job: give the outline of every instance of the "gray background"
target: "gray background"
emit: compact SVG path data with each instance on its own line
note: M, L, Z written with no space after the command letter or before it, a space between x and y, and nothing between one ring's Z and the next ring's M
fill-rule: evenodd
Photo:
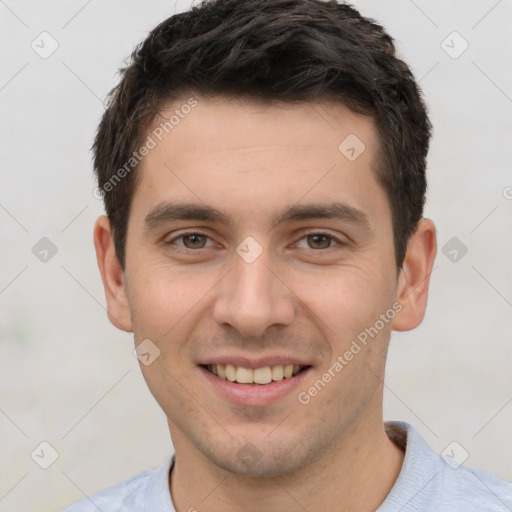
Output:
M109 324L92 242L93 221L102 211L102 203L95 198L89 148L103 109L102 99L116 82L116 72L135 45L161 20L190 6L189 1L42 1L0 0L0 104L1 108L0 269L0 509L12 511L55 511L76 500L146 469L158 466L172 449L165 418L147 389L134 356L132 338ZM429 192L425 215L437 223L439 248L425 321L416 331L392 334L385 397L385 418L412 422L435 451L451 450L456 460L512 481L512 371L512 260L512 184L511 163L512 79L511 1L373 1L354 2L362 12L384 24L396 41L401 54L411 66L424 91L435 130L429 161ZM45 247L36 245L44 236L51 240L58 252L44 253ZM55 40L59 46L53 54L46 56ZM468 249L462 258L461 243Z

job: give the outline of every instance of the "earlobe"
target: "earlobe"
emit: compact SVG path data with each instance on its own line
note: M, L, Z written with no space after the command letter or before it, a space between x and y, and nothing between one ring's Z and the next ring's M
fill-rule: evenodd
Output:
M113 325L124 331L132 332L132 325L129 306L126 293L124 273L122 269L117 256L115 250L110 223L106 215L102 215L97 220L94 227L94 242L96 253L97 261L103 283L107 305L108 316Z
M392 322L392 329L398 331L404 331L414 329L422 322L426 310L430 278L437 250L436 227L430 219L421 219L414 234L410 237L405 258L399 275L397 289L397 300L402 304L402 309Z

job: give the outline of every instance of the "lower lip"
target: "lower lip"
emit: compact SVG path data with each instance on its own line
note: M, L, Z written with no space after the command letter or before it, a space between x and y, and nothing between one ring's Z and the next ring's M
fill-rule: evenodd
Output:
M242 384L225 380L213 374L203 367L199 367L201 374L206 378L208 382L218 393L232 402L239 405L250 406L260 406L273 403L296 389L313 368L311 366L296 375L290 378L285 378L280 381L274 381L268 384L263 385L253 384Z

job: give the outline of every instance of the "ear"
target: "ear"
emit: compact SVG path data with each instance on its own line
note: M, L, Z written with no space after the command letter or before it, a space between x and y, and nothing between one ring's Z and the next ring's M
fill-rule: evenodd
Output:
M414 234L410 237L405 258L399 273L397 291L397 300L402 304L402 309L392 322L392 329L398 331L406 331L416 328L423 320L427 304L429 282L437 250L436 227L430 219L421 219Z
M97 219L94 228L94 243L96 252L97 262L102 278L106 299L108 316L111 323L120 329L128 332L132 332L132 325L130 311L126 293L125 282L125 277L117 256L115 250L110 223L107 216L103 215Z

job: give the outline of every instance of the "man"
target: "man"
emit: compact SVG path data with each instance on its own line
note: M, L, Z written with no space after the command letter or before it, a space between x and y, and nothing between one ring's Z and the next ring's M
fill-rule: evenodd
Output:
M423 319L436 248L435 224L422 216L426 190L425 167L431 128L418 86L407 66L396 57L392 40L381 27L346 5L316 0L221 0L206 2L161 23L136 50L112 94L94 143L95 167L107 214L96 221L94 240L111 323L133 334L144 378L167 418L175 452L160 469L145 472L69 507L69 511L310 511L512 510L512 485L486 474L453 465L431 451L411 425L400 422L383 424L382 403L385 360L391 332L415 329Z

